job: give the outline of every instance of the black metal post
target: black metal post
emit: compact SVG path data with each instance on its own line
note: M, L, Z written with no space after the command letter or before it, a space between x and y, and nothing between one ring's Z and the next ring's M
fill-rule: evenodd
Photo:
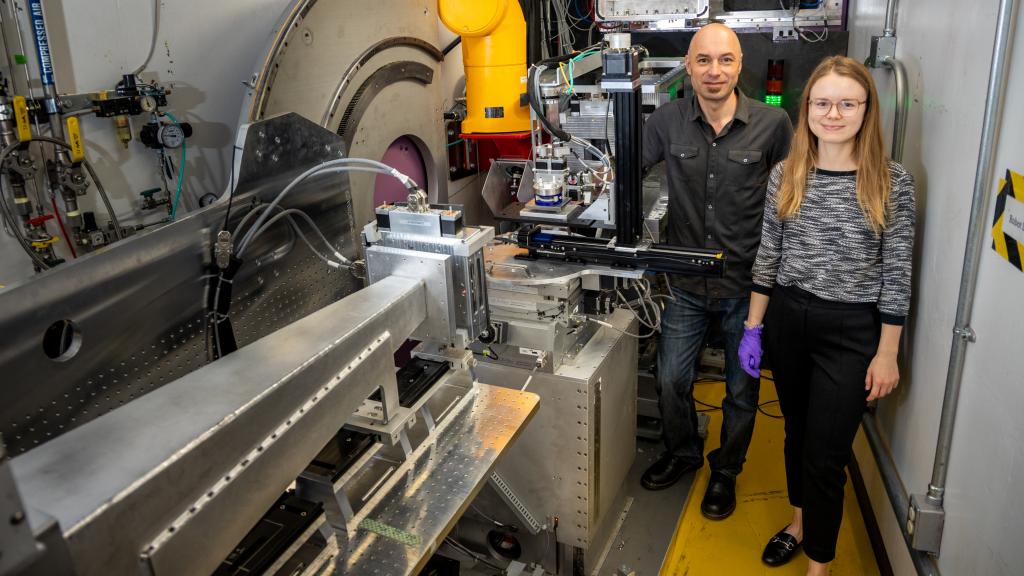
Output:
M630 90L612 91L615 121L615 202L616 246L635 246L642 236L642 125L640 88L636 87Z

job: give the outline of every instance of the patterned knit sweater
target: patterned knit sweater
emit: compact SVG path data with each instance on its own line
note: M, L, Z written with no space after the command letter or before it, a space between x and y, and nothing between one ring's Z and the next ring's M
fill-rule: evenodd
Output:
M845 302L877 302L882 323L902 325L909 308L913 244L916 218L913 176L902 166L890 160L891 184L890 212L887 225L880 235L872 230L856 200L856 172L815 171L809 176L805 196L799 212L794 216L780 221L777 210L777 195L781 180L783 163L777 164L771 172L765 204L761 243L752 272L755 291L769 296L775 284L799 287L825 300Z

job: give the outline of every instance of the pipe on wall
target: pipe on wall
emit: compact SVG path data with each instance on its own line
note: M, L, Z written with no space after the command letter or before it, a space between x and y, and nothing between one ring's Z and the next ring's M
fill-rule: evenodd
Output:
M895 514L916 571L919 576L939 576L940 573L934 558L926 553L913 549L910 538L906 530L909 507L909 498L900 477L892 456L880 434L874 412L869 412L864 415L863 424L864 432L875 459L883 485Z
M975 340L973 330L970 325L983 246L988 242L987 202L994 177L995 148L1003 109L1017 4L1017 0L1000 0L989 80L984 112L981 141L971 207L968 234L946 381L946 386L932 476L928 489L927 499L933 504L941 506L943 502L956 415L963 376L965 358L968 344Z
M888 37L895 36L896 20L896 16L898 0L888 0L886 9L883 32L883 35Z
M886 58L882 60L882 64L892 70L894 75L896 92L896 108L892 141L890 152L890 157L897 162L902 162L907 123L909 115L910 103L906 68L901 61L895 58Z

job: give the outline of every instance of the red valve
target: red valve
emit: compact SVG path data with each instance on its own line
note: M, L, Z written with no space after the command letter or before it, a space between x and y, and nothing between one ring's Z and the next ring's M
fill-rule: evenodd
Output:
M44 214L34 218L29 219L28 222L31 226L36 227L42 226L45 222L54 218L54 214Z

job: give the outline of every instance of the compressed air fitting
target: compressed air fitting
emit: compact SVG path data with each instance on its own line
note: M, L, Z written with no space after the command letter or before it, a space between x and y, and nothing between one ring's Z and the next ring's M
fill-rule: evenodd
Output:
M133 137L130 122L129 116L125 115L114 116L115 129L118 140L120 141L123 148L127 149Z

